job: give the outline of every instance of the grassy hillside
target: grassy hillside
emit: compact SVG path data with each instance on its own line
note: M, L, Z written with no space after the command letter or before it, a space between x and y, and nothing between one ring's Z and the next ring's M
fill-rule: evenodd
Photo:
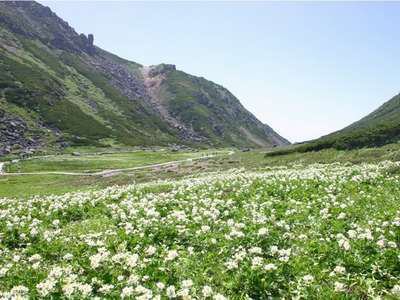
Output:
M358 121L343 129L317 139L275 151L268 154L270 156L284 155L290 153L297 152L301 153L332 148L340 150L361 148L368 147L379 147L387 144L399 142L400 138L400 95L396 95L373 112Z
M233 95L225 88L203 78L192 76L181 71L175 71L168 74L167 79L164 83L168 92L168 108L172 115L191 127L196 132L203 136L207 137L211 145L218 146L242 146L255 145L261 147L270 147L277 145L288 144L288 141L281 137L272 130L268 130L268 128L247 111ZM268 134L269 139L262 138Z
M288 143L241 106L240 102L225 89L214 83L176 70L175 66L165 65L146 67L119 57L95 46L92 35L77 34L74 29L47 8L35 2L0 2L0 124L0 156L12 152L28 152L74 146L151 145L184 144L197 147L222 147L227 146L250 147L269 147Z

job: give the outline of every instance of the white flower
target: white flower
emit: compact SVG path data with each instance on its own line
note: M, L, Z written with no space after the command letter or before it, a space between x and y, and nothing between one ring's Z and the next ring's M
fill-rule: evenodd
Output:
M30 257L29 258L29 262L32 263L36 262L41 260L41 256L39 254L35 254Z
M210 226L206 225L202 225L204 226L201 226L201 231L205 233L210 231Z
M357 232L354 230L349 230L347 233L350 239L353 239L357 237Z
M349 241L346 239L341 239L338 241L339 247L340 247L344 249L346 251L350 250L351 248Z
M171 299L171 298L175 298L176 296L175 286L171 285L173 286L168 286L166 290L166 293L167 297Z
M263 262L263 258L258 256L257 256L253 258L252 259L252 266L253 270L255 268L261 267Z
M120 296L122 297L120 298L125 298L129 297L133 294L134 290L133 287L129 286L124 288L123 288Z
M314 281L314 277L311 275L307 275L303 276L303 281L307 284L308 284Z
M265 264L264 269L266 271L270 271L278 269L276 268L278 267L274 264L272 263L270 263L266 265Z
M29 289L26 287L22 285L18 285L18 286L13 287L10 292L14 297L11 297L11 299L29 299L25 296L29 293Z
M238 262L235 260L229 260L229 261L225 263L225 266L230 270L232 270L238 268Z
M131 274L127 280L127 283L131 285L135 285L139 283L140 277L135 274Z
M261 256L262 252L262 249L259 247L253 247L249 249L249 253L254 254L260 254Z
M50 280L47 280L43 281L36 285L36 288L39 294L43 297L45 297L51 293L55 287L56 283L55 281L48 279Z
M394 285L392 289L391 288L391 293L397 296L400 296L400 285Z
M258 236L264 236L268 234L268 229L264 227L262 229L261 227L258 231Z
M133 255L128 255L126 261L127 266L129 266L131 268L135 267L137 265L139 258L140 257L136 254L131 254Z
M193 281L189 279L187 280L183 280L181 286L184 288L189 288L193 286Z
M220 294L216 294L214 297L214 300L225 300L228 299L224 296Z
M91 294L92 290L92 288L90 284L81 284L77 286L79 287L78 288L81 293L86 297Z
M0 278L5 276L9 270L9 268L5 267L1 268L0 269Z
M378 240L376 244L377 244L379 248L384 248L386 243L385 240L381 239L382 240Z
M157 282L156 285L158 289L163 290L165 288L165 284L161 282Z
M73 259L73 255L70 253L68 253L64 255L63 258L64 260L69 261Z
M205 298L210 297L212 296L213 292L211 287L206 285L202 288L202 294Z
M346 290L346 285L340 282L335 282L334 285L335 288L335 292L342 292Z
M147 256L152 256L156 253L157 249L157 248L153 246L149 246L147 247L145 252Z
M75 287L76 287L75 283L71 282L66 284L62 287L63 292L66 297L71 297L72 295L75 291Z
M99 267L101 262L102 262L103 258L103 255L100 253L98 253L94 255L89 258L90 262L91 268L95 269Z
M168 252L165 259L167 261L171 261L178 257L179 255L177 251L175 250L172 250L168 251Z
M182 289L178 291L177 296L182 297L180 298L185 299L189 298L190 292L191 291L187 288L182 288Z
M307 235L303 234L301 234L301 236L300 234L298 238L301 240L303 240L307 239Z
M103 294L108 294L114 287L114 285L110 284L106 284L102 285L99 289L99 292Z
M276 246L274 245L270 247L270 251L272 255L275 255L279 250L280 249Z
M345 274L346 272L346 271L345 267L341 266L337 266L334 268L334 272L338 274Z

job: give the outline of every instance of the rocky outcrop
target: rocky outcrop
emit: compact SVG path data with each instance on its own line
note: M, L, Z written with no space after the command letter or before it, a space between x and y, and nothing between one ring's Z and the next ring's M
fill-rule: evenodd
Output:
M94 38L93 34L88 34L87 38L86 35L82 33L80 36L83 50L90 55L94 55L96 52L96 50L94 44Z
M202 142L206 140L206 138L195 132L192 127L185 124L180 120L172 115L168 109L165 96L162 93L162 86L170 72L176 71L176 66L171 64L161 64L141 68L144 84L146 96L146 99L153 109L173 128L177 131L180 140L186 142Z
M36 136L31 137L27 135L28 131L28 125L24 120L19 117L9 114L2 110L0 110L0 156L11 153L11 151L16 150L20 150L26 152L33 152L40 144L40 138Z
M165 75L168 73L176 70L176 66L172 64L158 64L160 65L151 66L149 67L148 74L149 77L155 77L161 75Z
M47 7L41 5L33 1L5 1L0 3L0 23L10 30L29 38L37 39L48 45L58 49L79 53L84 52L91 55L95 54L95 48L93 44L93 35L86 36L77 34L75 30L66 22L59 17ZM23 19L19 16L23 14Z
M110 79L110 83L116 88L125 96L132 100L136 100L140 98L144 98L146 95L146 89L142 80L137 75L132 72L125 66L114 61L110 59L106 56L99 53L94 57L90 57L90 64L96 68L99 71L105 74Z

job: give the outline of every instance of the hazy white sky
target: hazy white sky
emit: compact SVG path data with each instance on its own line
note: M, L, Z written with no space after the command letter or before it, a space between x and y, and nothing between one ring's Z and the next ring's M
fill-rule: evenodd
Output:
M292 142L315 138L342 128L373 110L399 92L400 52L400 40L399 27L400 3L355 3L335 2L323 3L307 2L303 3L253 2L106 2L87 1L59 2L39 1L48 6L80 33L94 33L95 44L122 57L147 65L165 62L176 64L177 68L192 74L202 76L226 87L253 113L262 121L268 124Z

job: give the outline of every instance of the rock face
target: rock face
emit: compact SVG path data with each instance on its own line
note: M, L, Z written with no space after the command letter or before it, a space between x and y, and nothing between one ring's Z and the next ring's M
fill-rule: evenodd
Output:
M166 75L166 74L176 70L176 66L172 64L161 64L154 66L150 66L149 69L148 75L151 77L155 77L161 75Z
M28 136L28 126L25 121L18 117L9 114L2 110L0 110L0 156L11 153L14 150L29 151L33 151L40 146L40 138L36 136Z
M50 144L58 146L77 145L106 145L109 141L129 145L164 145L179 144L194 147L198 146L221 147L231 146L244 147L270 147L289 143L268 126L263 124L242 106L238 99L223 87L208 80L179 71L174 64L163 64L146 67L134 62L123 59L95 46L93 34L79 34L49 9L35 2L0 2L0 90L0 107L3 111L1 130L2 153L18 148L28 149ZM17 109L18 115L13 114Z
M60 18L47 7L45 7L33 1L10 1L1 3L0 22L3 26L9 29L13 32L20 34L26 37L38 39L44 43L55 48L79 53L84 52L89 53L94 50L93 43L93 35L90 44L90 39L86 38L82 39L69 24Z
M88 37L88 42L87 51L90 55L94 55L95 53L94 38L93 34L89 34Z

